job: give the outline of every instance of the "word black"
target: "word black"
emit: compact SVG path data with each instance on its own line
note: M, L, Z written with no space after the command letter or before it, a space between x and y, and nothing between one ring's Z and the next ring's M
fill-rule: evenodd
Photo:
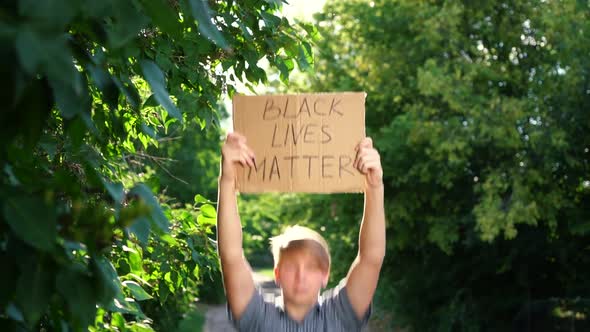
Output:
M308 102L308 97L304 97L299 109L294 105L289 105L291 99L287 98L284 105L275 104L274 99L271 98L267 99L264 110L263 116L263 120L275 120L280 118L295 119L304 114L311 118L313 114L317 116L332 116L333 114L344 115L336 108L341 101L334 98L330 100L322 96Z

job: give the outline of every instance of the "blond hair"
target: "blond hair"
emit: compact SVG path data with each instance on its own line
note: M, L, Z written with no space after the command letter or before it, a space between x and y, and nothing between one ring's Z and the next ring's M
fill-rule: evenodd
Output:
M274 266L277 267L281 260L282 253L288 250L293 249L293 250L306 248L311 250L311 251L318 259L322 268L326 271L329 271L331 262L330 254L328 245L325 239L317 232L304 226L295 225L293 226L287 227L283 233L270 239L271 246L274 262Z

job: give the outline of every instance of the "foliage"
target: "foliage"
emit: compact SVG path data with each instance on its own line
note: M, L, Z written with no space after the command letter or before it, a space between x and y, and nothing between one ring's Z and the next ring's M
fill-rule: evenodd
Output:
M236 81L263 82L268 78L257 62L265 56L286 79L295 62L305 66L311 57L307 26L296 26L274 14L281 2L256 0L207 2L202 0L44 1L17 0L0 4L0 97L4 104L0 117L0 185L0 263L3 267L0 291L0 329L4 331L23 330L174 331L202 318L196 313L184 315L203 292L203 285L219 273L214 243L210 240L215 222L214 203L194 191L211 196L212 178L182 192L166 190L180 198L160 196L161 189L173 186L158 174L170 165L161 162L189 152L167 144L178 136L191 141L191 152L203 167L210 167L219 140L219 101L224 93L234 94ZM190 138L182 136L188 127Z
M587 109L590 104L590 26L588 2L577 1L470 1L331 1L316 18L322 40L318 44L315 72L310 78L314 91L367 91L367 131L381 152L385 173L388 250L377 299L383 308L393 308L394 323L420 331L522 331L559 330L569 326L585 329L590 324L588 298L590 217L589 121ZM334 262L350 262L355 254L359 207L350 196L309 199L303 202L313 206L296 207L316 229L324 225L339 258Z
M176 124L171 124L169 132L166 138L159 141L158 147L149 147L147 152L148 158L152 158L158 167L154 169L161 191L182 203L189 203L193 201L194 196L197 192L204 197L215 197L217 193L217 182L220 159L220 139L222 135L222 129L217 126L211 126L205 130L201 129L198 123L194 122L186 127Z

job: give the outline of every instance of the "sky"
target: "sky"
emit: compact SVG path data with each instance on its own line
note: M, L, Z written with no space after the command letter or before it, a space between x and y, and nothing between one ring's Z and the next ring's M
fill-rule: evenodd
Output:
M282 11L284 15L290 18L295 18L295 17L308 20L311 20L313 14L321 10L326 0L285 0L288 2L283 5Z

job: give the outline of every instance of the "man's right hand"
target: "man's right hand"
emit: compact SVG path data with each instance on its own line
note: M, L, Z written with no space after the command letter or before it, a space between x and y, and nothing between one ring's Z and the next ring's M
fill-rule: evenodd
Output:
M247 146L245 137L238 133L234 132L228 134L225 142L222 148L222 158L221 175L220 177L221 181L235 181L237 178L237 165L239 164L244 167L248 166L250 167L254 167L255 160L255 156L252 150Z

